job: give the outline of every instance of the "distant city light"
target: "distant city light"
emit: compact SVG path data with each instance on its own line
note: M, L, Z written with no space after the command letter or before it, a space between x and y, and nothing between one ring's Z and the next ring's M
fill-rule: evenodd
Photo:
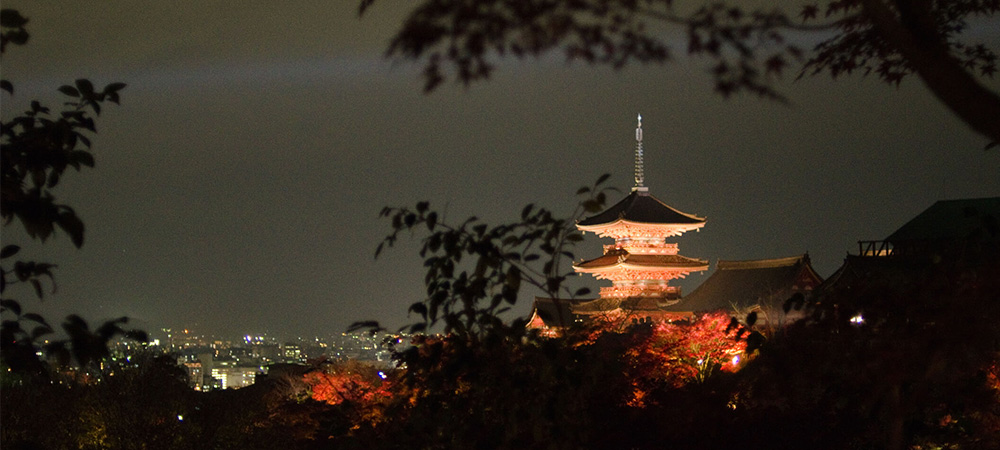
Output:
M177 417L178 421L183 421L184 419L183 420L183 415L178 414Z
M387 377L387 376L383 371L379 371L378 374L381 379L386 379Z
M864 319L862 315L860 314L857 315L850 318L850 321L852 324L859 325L864 323Z

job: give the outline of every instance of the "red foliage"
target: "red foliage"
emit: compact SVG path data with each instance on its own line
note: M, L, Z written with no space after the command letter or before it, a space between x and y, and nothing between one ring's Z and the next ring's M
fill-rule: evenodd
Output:
M643 398L651 391L662 388L680 387L692 382L703 382L718 370L733 372L740 368L747 341L737 339L738 329L728 329L732 318L724 312L704 314L700 317L683 321L657 321L639 326L649 327L644 331L633 329L626 332L630 340L623 359L626 364L625 376L631 379L634 390L629 405L641 407L645 404ZM602 334L612 333L613 327L609 326L593 337L599 340Z
M346 402L359 402L368 403L391 396L387 383L383 383L379 376L380 372L373 368L345 367L330 366L322 370L317 370L309 372L304 375L304 381L311 387L312 399L334 405Z

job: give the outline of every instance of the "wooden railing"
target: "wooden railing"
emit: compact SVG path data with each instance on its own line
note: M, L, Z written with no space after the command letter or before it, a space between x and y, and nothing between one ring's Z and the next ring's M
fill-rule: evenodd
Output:
M892 256L893 252L893 245L888 241L883 240L881 241L867 240L869 241L858 241L859 249L859 256L874 257L885 257Z

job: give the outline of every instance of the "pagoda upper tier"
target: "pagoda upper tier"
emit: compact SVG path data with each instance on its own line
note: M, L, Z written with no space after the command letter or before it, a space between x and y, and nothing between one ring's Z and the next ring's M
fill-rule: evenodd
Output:
M593 232L601 237L610 237L619 241L623 239L650 238L662 238L678 236L685 232L702 228L706 222L705 218L681 212L667 205L649 193L647 188L637 187L625 198L601 213L581 221L577 225L581 231Z

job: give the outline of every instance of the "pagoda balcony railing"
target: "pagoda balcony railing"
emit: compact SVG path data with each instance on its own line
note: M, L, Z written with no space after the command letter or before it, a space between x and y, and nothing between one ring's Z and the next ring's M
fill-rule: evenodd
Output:
M678 243L645 243L631 242L622 245L616 244L604 245L603 248L605 254L620 248L625 250L632 254L649 254L676 255L679 251Z
M661 285L627 285L625 286L619 286L601 287L600 292L601 298L618 298L643 297L679 296L681 291L679 286Z

